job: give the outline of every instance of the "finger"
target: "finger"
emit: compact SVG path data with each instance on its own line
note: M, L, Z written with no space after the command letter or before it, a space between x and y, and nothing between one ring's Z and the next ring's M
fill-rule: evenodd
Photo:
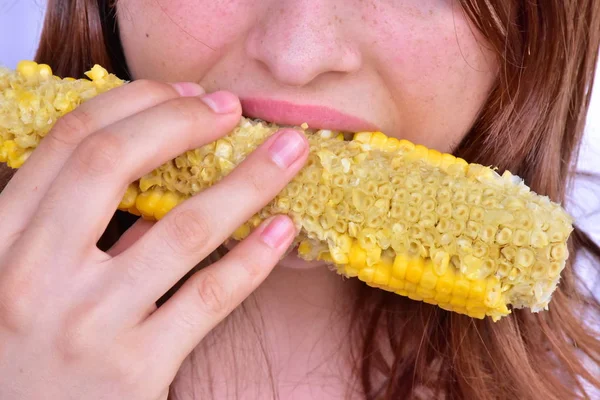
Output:
M293 223L287 216L276 216L263 224L218 262L196 273L160 308L151 315L139 326L141 339L149 342L144 345L154 350L156 359L172 360L174 366L179 365L209 331L218 324L262 283L290 245L296 233Z
M126 300L135 309L143 308L145 304L153 303L191 269L224 241L235 230L274 198L303 166L308 154L308 144L306 138L297 131L286 129L275 134L264 142L224 179L178 206L159 221L141 238L126 251L115 257L112 261L125 267L114 268L121 275L113 280L120 283L115 290L119 291L112 305L121 304ZM136 295L133 299L129 293L135 288ZM122 281L130 282L123 286Z
M173 99L124 119L86 138L73 153L56 179L31 223L31 235L38 237L53 248L63 243L68 243L71 249L88 249L97 242L118 206L129 183L148 173L162 164L192 149L214 141L232 130L239 121L241 114L241 106L236 96L227 92L217 92L204 97L193 97ZM214 111L208 104L216 106Z
M7 238L23 230L67 159L81 141L93 133L129 116L181 95L188 96L202 93L203 89L198 85L190 83L179 83L171 85L152 81L140 80L106 92L82 104L59 119L50 132L41 142L26 162L18 171L0 195L0 219L3 223L3 228L0 232L0 243L6 244Z
M154 225L153 221L146 220L140 217L118 240L111 248L107 250L107 254L113 257L121 253L128 248L142 236Z

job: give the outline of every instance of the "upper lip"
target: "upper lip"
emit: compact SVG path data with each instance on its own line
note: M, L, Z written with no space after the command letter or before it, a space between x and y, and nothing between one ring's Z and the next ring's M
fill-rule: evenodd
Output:
M240 99L244 115L250 118L257 118L280 125L297 126L305 123L312 129L326 129L336 131L354 132L367 131L378 131L377 125L355 116L349 115L335 109L326 106L305 104L298 104L287 101L256 97L246 97Z

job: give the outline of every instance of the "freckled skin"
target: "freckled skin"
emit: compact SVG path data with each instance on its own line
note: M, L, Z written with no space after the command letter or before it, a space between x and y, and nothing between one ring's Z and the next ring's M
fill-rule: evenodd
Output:
M241 97L264 97L291 102L331 107L370 122L388 135L406 139L449 153L469 129L495 78L496 64L492 56L484 50L483 41L468 24L460 8L449 0L188 0L119 0L118 17L125 54L133 77L171 81L197 81L208 91L229 90ZM285 258L281 264L293 268L321 267L319 262L307 263L292 255Z
M133 77L172 81L197 81L208 91L229 90L241 97L264 97L296 103L331 107L370 122L388 135L406 139L449 153L469 129L495 78L496 65L492 55L484 50L483 40L467 22L460 7L450 0L185 0L119 0L118 16L124 50ZM291 254L280 265L297 268L317 267L322 263L305 263Z
M485 43L468 23L460 7L450 0L388 0L382 1L338 0L233 0L228 1L188 0L120 0L118 11L124 49L134 77L176 81L189 80L199 82L208 90L227 89L241 96L262 95L303 104L325 105L373 122L389 135L400 137L443 151L450 151L468 130L492 85L496 72L496 60L485 49Z
M198 82L208 91L226 89L242 97L263 97L297 103L330 107L373 123L387 134L449 152L470 128L494 81L497 68L496 61L485 49L483 39L473 32L455 1L443 0L118 0L118 16L125 54L134 78ZM227 323L210 334L192 355L195 362L185 361L173 386L181 400L200 398L270 398L272 379L280 397L285 399L340 398L364 399L360 394L347 396L350 387L359 387L352 375L354 364L347 359L350 346L359 346L347 340L348 319L355 295L355 280L342 280L318 263L305 263L292 255L285 258L247 302L243 317L236 317L233 330ZM264 365L263 345L270 364Z

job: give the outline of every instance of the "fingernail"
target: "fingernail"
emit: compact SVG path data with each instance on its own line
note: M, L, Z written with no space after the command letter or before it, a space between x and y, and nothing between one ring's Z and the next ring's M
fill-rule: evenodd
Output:
M191 97L198 96L205 93L204 89L199 85L195 83L189 82L178 82L171 84L178 93L182 96L187 97Z
M305 141L299 132L295 130L286 130L281 133L272 144L269 149L272 160L278 165L283 168L287 168L291 165L304 153Z
M294 227L290 219L287 217L279 215L273 218L264 229L261 233L261 240L270 247L275 249L281 247L287 240L293 232Z
M202 97L202 101L216 113L220 114L224 114L232 112L237 110L239 106L239 101L237 97L231 93L222 91L218 91L204 96Z

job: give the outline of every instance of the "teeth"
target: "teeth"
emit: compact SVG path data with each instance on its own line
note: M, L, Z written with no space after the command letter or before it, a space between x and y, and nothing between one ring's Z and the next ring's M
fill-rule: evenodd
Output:
M320 130L318 133L320 137L324 138L325 139L329 139L333 137L334 136L332 131L330 130Z

